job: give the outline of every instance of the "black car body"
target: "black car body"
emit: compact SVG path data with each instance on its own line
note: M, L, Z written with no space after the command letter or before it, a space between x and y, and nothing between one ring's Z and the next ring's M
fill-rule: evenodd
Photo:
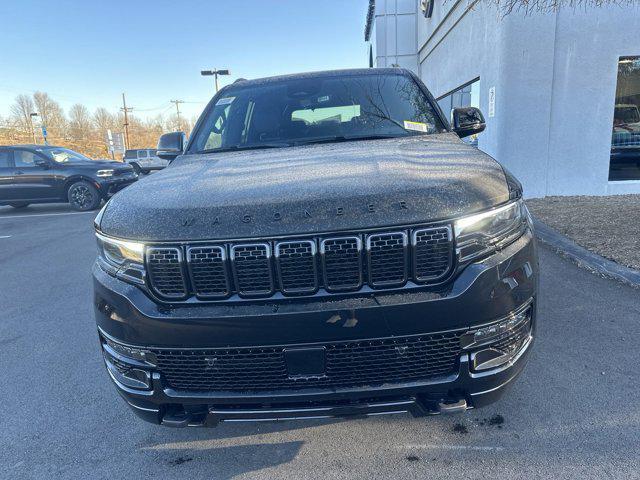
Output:
M117 162L92 160L78 153L61 147L38 145L18 145L14 146L0 146L0 205L9 205L19 208L35 203L47 203L68 202L77 210L89 210L97 208L103 200L107 200L118 191L137 180L137 176L131 166Z
M139 416L151 422L172 426L212 426L222 421L367 415L408 411L415 415L462 411L495 401L524 367L535 333L538 265L530 218L522 199L522 186L492 158L458 138L483 129L483 119L475 108L454 111L454 131L424 86L412 73L398 69L372 69L309 74L239 82L220 91L205 110L185 150L168 168L114 197L96 217L99 256L94 267L95 313L106 367L120 394ZM182 150L182 135L167 134L159 142L160 155L175 156Z

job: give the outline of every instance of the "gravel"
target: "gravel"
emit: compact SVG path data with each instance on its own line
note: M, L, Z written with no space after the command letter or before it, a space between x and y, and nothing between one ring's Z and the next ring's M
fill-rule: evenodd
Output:
M543 198L527 200L527 204L534 217L591 251L627 267L640 270L640 195L620 195L616 196L551 196Z

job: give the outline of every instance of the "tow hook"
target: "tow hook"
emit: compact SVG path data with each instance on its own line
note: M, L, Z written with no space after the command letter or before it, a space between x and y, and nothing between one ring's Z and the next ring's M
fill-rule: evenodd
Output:
M466 399L461 399L456 402L452 403L438 402L438 410L440 414L451 414L462 413L467 410L467 404Z

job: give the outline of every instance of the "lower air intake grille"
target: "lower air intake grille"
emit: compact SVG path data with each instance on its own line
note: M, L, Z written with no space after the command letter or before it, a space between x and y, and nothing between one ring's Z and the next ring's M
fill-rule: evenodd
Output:
M167 298L178 299L184 298L187 294L187 290L182 265L182 255L180 249L171 247L163 248L151 247L147 249L147 259L148 273L155 290L162 296Z
M157 366L171 387L181 390L194 391L251 391L308 388L356 387L426 380L456 373L458 366L458 358L461 353L460 340L461 332L446 332L425 335L330 343L324 345L326 353L326 376L304 378L289 378L283 353L286 346L268 347L189 350L180 349L172 350L158 349L152 350L157 359Z

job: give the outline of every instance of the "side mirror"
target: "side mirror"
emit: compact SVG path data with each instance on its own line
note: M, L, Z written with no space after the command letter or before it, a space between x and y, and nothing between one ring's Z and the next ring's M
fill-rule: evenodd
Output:
M484 118L480 110L474 107L459 107L452 110L452 123L453 131L461 138L462 138L485 131L486 126Z
M172 161L178 156L182 154L186 145L186 134L183 132L170 132L172 133L163 134L160 138L157 145L157 156L162 159Z
M50 163L45 159L44 158L36 157L34 161L34 164L37 166L45 168L45 169L50 167Z

